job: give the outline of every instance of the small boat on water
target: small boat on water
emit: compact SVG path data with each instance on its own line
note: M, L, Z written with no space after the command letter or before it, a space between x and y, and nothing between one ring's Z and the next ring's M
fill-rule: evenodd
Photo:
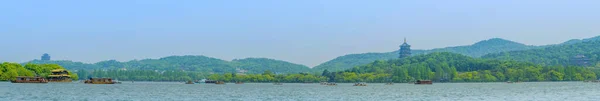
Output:
M239 81L238 81L234 84L245 84L243 82Z
M48 83L48 80L44 79L46 78L40 77L29 77L23 76L19 76L14 80L10 82L15 83Z
M193 83L190 79L190 81L188 81L184 84L194 84L194 81Z
M320 85L327 85L327 82L320 82Z
M330 86L337 86L337 83L333 82L328 82L326 83L325 84L325 85Z
M216 81L215 84L225 84L225 82L223 81Z
M432 81L430 80L417 80L417 82L413 84L421 85L425 85L426 84L431 85L432 83Z
M120 82L115 81L110 78L89 78L89 79L84 81L85 84L120 84Z
M217 83L217 81L211 80L204 80L204 83Z
M367 84L363 82L361 83L356 83L352 86L367 86Z

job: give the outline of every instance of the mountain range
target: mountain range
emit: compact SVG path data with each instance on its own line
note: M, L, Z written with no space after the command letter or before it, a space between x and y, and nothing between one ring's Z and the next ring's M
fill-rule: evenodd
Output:
M476 43L472 45L441 48L434 49L428 50L413 50L412 55L426 54L436 52L451 52L473 57L479 57L485 55L485 54L501 52L532 49L540 48L540 46L532 46L519 43L512 41L499 38L494 38L492 39L484 40ZM336 71L343 70L357 66L358 66L372 62L376 60L385 60L398 58L398 51L392 51L394 52L380 53L371 53L355 54L351 54L339 57L319 65L313 68L313 70L318 71L322 71L326 69L330 71Z
M251 73L261 73L267 70L277 73L290 73L307 72L311 70L309 67L302 65L278 60L263 58L253 58L239 59L228 61L223 60L205 56L195 56L189 55L185 56L171 56L165 57L158 59L154 59L134 60L126 62L121 62L114 60L103 61L92 64L88 64L79 62L60 60L56 61L34 60L28 63L43 64L58 64L68 69L78 70L115 69L124 69L147 70L158 70L162 71L171 70L190 71L199 72L222 73L242 72Z
M236 72L261 73L266 70L269 70L276 73L320 72L324 70L333 71L339 71L367 64L377 60L386 60L398 58L398 51L382 53L372 53L352 54L341 56L321 64L312 68L302 65L279 60L264 58L255 58L237 59L230 61L204 56L194 56L190 55L184 56L170 56L157 59L152 59L134 60L125 62L121 62L113 60L103 61L96 63L90 64L65 60L51 61L34 60L30 63L52 63L61 65L68 69L73 69L78 70L83 69L87 70L102 69L130 69L153 70L179 70L217 73ZM583 49L577 48L568 48L571 47L586 47L595 45L577 45L581 43L597 44L595 43L588 43L600 40L600 36L586 39L574 39L560 44L539 46L533 46L499 38L494 38L478 42L470 45L431 49L432 50L412 50L413 55L428 54L438 52L448 52L460 54L476 58L482 57L492 59L507 59L521 61L527 61L536 63L551 64L559 64L569 60L564 57L569 57L575 54L579 54L588 55L593 58L593 54L589 52L585 53L576 53L564 54L559 62L551 62L555 60L550 60L542 62L538 62L532 59L518 58L518 55L527 54L534 54L541 51L553 51L545 54L562 54L555 53L571 49L579 49L579 51L589 51L594 48L587 48ZM555 58L553 57L543 57L546 58ZM539 55L532 55L540 57Z

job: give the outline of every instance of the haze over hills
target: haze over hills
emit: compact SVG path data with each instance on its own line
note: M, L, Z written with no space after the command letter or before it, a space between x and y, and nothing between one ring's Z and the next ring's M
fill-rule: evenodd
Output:
M230 73L240 71L250 73L261 73L267 70L277 73L291 73L306 72L310 70L310 68L306 66L292 63L284 61L264 58L254 58L238 59L231 61L227 61L210 57L204 56L196 56L189 55L185 56L171 56L165 57L158 59L154 59L134 60L126 62L121 62L113 60L102 61L92 64L62 60L54 61L36 60L30 61L31 63L42 64L49 63L58 64L68 69L77 70L83 69L83 70L106 69L125 69L148 70L173 70L192 71L199 72Z
M429 50L412 50L413 55L426 54L434 52L449 52L462 54L468 56L475 57L479 57L486 54L500 52L520 50L523 50L539 48L539 46L532 46L503 39L499 38L491 38L493 39L484 40L476 43L472 45L451 47L433 49ZM313 68L313 70L318 71L322 71L326 69L330 71L336 71L343 70L357 66L358 66L372 62L376 60L385 60L398 58L398 51L392 51L394 52L380 53L371 53L355 54L351 54L335 58L335 59L328 61Z
M600 42L600 37L594 37L596 38L587 39L576 41L568 41L561 45L550 46L545 48L526 50L495 53L489 54L482 57L482 58L504 60L510 60L531 62L543 65L568 65L591 66L600 65L599 61L600 59Z
M302 65L279 60L264 58L256 58L236 59L229 61L203 56L170 56L158 59L154 59L134 60L125 62L121 62L113 60L103 61L91 64L70 61L66 60L50 61L33 60L32 63L55 63L63 66L68 69L72 69L77 70L84 69L88 70L93 69L122 69L120 68L147 70L177 70L221 73L241 71L251 73L261 73L266 70L270 70L277 73L319 72L326 69L330 71L338 71L370 63L376 60L385 60L398 58L398 51L382 53L374 53L352 54L341 56L321 64L312 68ZM545 64L555 64L566 63L569 57L575 54L582 54L592 56L592 53L586 53L578 52L570 53L560 57L560 62L551 59L545 60L535 60L530 56L526 56L532 58L524 58L514 59L516 54L532 54L538 51L554 50L553 52L565 50L568 45L575 45L572 47L579 47L578 43L592 42L596 40L600 40L600 36L597 37L579 40L575 39L559 44L553 45L535 46L527 45L499 38L494 38L478 42L471 45L450 47L427 50L412 50L413 55L426 54L436 52L447 52L456 53L477 58L489 54L485 58L518 60L523 61L528 61ZM592 50L585 48L578 51L588 51L593 52ZM550 52L545 54L559 54ZM539 58L542 58L538 55L533 55ZM543 57L546 58L556 58L554 57ZM507 58L505 54L510 54ZM571 48L574 49L581 49L579 48ZM586 45L581 47L590 46ZM551 60L552 62L547 62Z

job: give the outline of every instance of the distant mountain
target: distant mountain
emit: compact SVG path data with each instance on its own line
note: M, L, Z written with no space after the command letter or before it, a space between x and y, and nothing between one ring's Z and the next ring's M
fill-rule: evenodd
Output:
M579 43L583 42L596 41L600 40L600 36L598 36L594 37L585 39L573 39L566 42L559 44L562 45L566 45Z
M426 54L436 52L448 52L457 53L468 56L473 57L479 57L485 55L485 54L501 52L521 50L525 50L539 48L541 47L536 46L531 46L511 41L499 38L492 38L494 39L484 40L476 43L472 45L451 47L434 49L430 50L412 50L413 55ZM343 70L357 66L358 66L372 62L376 60L384 60L393 59L398 57L398 51L382 53L371 53L355 54L351 54L339 57L314 67L313 70L317 71L322 71L326 69L330 71L336 71Z
M306 66L278 60L263 58L254 58L238 59L231 61L227 61L215 58L203 56L193 56L190 55L186 56L171 56L158 59L154 59L134 60L126 62L120 62L115 60L111 60L103 61L92 64L88 64L79 62L65 61L50 61L34 60L29 62L39 64L45 63L58 64L68 69L74 70L78 70L82 69L86 70L105 69L122 69L122 68L138 70L167 70L177 70L202 72L225 73L231 73L239 71L247 71L247 73L261 73L267 70L277 73L291 73L306 72L310 71L310 68Z
M50 61L38 60L34 60L27 62L27 63L42 64L58 64L69 70L73 70L88 69L99 69L102 67L93 64L89 64L80 62L76 62L65 60L54 60ZM27 64L25 63L23 63L23 64Z
M244 59L236 59L231 62L236 64L235 68L236 67L240 68L238 69L248 70L249 73L262 73L267 70L269 70L276 73L294 73L307 72L311 70L309 67L302 65L288 62L284 61L271 59L265 58L248 58Z
M457 53L465 55L472 57L480 57L487 54L492 53L511 51L521 50L525 50L537 48L537 46L531 46L520 43L515 42L499 38L492 38L494 39L484 40L476 43L472 45L442 48L429 50L424 53L441 52L448 52Z
M539 49L525 50L519 51L515 51L496 53L489 54L482 57L483 58L492 59L507 60L524 61L531 62L543 65L573 65L594 66L600 63L600 40L586 39L583 40L577 41L579 43L573 43L574 41L567 42L562 45L557 45ZM594 37L596 39L599 37Z

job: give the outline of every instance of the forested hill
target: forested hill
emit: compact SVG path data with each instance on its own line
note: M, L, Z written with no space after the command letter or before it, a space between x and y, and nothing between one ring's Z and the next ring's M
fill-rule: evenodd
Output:
M492 53L504 52L509 51L524 50L537 48L537 46L531 46L520 43L515 42L499 38L492 38L494 39L484 40L476 43L472 45L466 46L449 47L445 48L434 49L425 51L425 53L438 52L448 52L457 53L465 55L472 57L480 57L487 54Z
M39 64L58 64L68 69L74 70L78 70L115 69L122 69L145 70L156 70L165 71L169 70L201 72L226 73L227 72L247 71L247 73L261 73L267 70L277 73L288 73L309 72L310 69L306 66L301 65L283 61L263 58L251 58L235 60L231 61L227 61L215 58L203 56L193 56L190 55L186 56L171 56L158 59L154 59L134 60L126 62L121 62L113 60L103 61L92 64L88 64L79 62L65 61L60 60L58 61L50 61L34 60L29 62Z
M337 82L413 82L416 80L431 80L439 82L483 82L526 81L569 81L596 80L598 76L596 72L599 71L586 68L576 67L548 66L544 66L526 62L495 60L490 60L470 57L459 54L445 52L443 53L433 53L425 55L419 55L403 59L379 60L362 66L358 66L344 71L334 72L330 72L324 71L322 75L331 78L330 81Z
M307 72L311 70L309 67L302 65L288 62L284 61L271 59L265 58L248 58L244 59L238 59L231 61L237 65L235 66L241 69L248 70L249 73L262 73L267 70L277 73L294 73Z
M557 45L539 49L526 50L518 51L514 51L498 53L489 54L482 57L482 58L493 59L509 60L524 61L536 63L544 65L574 65L593 66L598 65L600 61L600 40L592 40L588 41L580 41L580 43L572 43L568 42L567 44L563 45Z
M598 36L594 37L585 39L573 39L566 42L559 44L562 45L567 45L579 43L583 42L596 41L600 41L600 36Z
M530 46L515 42L498 38L491 39L478 42L472 45L452 47L434 49L430 50L412 50L413 55L425 54L435 52L448 52L457 53L473 57L479 57L486 54L493 53L510 51L521 50L533 49L538 47L534 46ZM312 69L318 71L322 71L326 69L332 71L336 71L343 70L364 64L372 62L376 60L385 60L398 58L398 51L382 53L373 53L353 54L342 56L326 62L317 66Z

